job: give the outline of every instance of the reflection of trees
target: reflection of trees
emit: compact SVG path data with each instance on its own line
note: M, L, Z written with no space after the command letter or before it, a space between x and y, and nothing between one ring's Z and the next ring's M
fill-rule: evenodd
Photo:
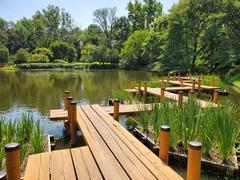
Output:
M29 71L25 72L0 72L0 111L10 109L13 105L22 106L26 106L29 108L37 108L41 114L45 115L53 108L59 108L60 104L63 99L63 94L65 90L69 90L74 98L78 100L83 99L88 99L90 103L98 103L111 97L116 90L122 88L127 88L129 85L129 80L132 79L138 80L139 79L145 80L152 78L151 73L132 71L98 71L94 72L74 71L34 71L32 72Z

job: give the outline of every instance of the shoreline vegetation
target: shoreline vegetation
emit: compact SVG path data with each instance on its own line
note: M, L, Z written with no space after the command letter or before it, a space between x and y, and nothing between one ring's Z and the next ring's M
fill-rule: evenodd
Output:
M23 113L20 118L12 120L11 119L7 121L7 120L2 117L0 117L0 170L4 170L5 168L5 155L4 146L7 144L12 142L19 143L20 149L20 159L21 166L22 170L26 164L26 157L31 154L36 154L45 151L46 147L46 145L44 139L43 129L40 125L39 121L34 120L32 115L27 113Z

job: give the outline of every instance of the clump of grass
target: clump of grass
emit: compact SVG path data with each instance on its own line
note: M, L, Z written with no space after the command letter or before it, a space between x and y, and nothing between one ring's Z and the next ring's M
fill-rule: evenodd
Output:
M12 142L16 142L19 143L20 147L20 161L22 162L24 158L29 152L30 151L28 147L32 147L31 153L39 153L43 151L44 149L44 145L42 137L43 133L43 131L39 124L39 122L34 121L33 116L29 114L22 114L22 116L18 119L6 121L2 116L0 119L0 170L3 169L4 165L5 154L4 151L4 145Z
M31 148L31 153L36 154L36 153L40 153L44 151L43 135L43 130L41 128L39 124L39 120L34 127L33 130L32 134L30 138Z
M114 96L115 99L118 99L122 102L126 102L130 104L136 101L134 100L137 99L133 96L134 95L128 92L126 92L122 90L118 90L118 92L117 90Z
M237 140L240 130L238 125L237 124L238 118L237 120L238 114L233 104L229 104L225 106L221 106L216 109L216 119L214 123L214 128L216 136L216 143L221 156L224 162L225 161L229 159L230 159L238 148L236 150L235 148L235 144Z
M4 163L5 153L3 144L0 144L1 145L0 150L0 169L1 171L4 167Z
M143 132L148 132L149 124L150 121L149 120L150 118L148 110L144 104L139 104L139 108L138 106L140 113L138 113L136 119L138 123L142 126L143 130Z

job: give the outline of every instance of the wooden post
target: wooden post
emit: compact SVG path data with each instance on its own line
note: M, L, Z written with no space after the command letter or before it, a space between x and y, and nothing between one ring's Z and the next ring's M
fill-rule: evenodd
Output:
M215 86L215 79L212 79L211 86Z
M163 100L165 96L165 88L161 88L160 91L160 100Z
M183 80L184 79L180 78L180 86L183 87Z
M198 90L200 93L201 89L201 79L199 77L198 82Z
M218 99L219 91L218 90L214 90L213 103L218 104Z
M166 88L167 84L167 82L163 80L163 87Z
M167 82L169 85L170 78L170 74L168 73Z
M5 144L6 160L6 164L7 176L9 180L20 180L20 147L18 143L11 143L6 145Z
M119 118L119 112L120 100L116 99L114 101L114 111L113 118L116 120L120 119Z
M146 103L147 97L147 82L145 82L144 85L144 100Z
M192 86L192 90L195 91L195 81L197 80L193 79Z
M167 165L168 163L169 155L168 151L169 152L170 136L170 127L167 125L164 125L160 126L160 139L159 137L160 143L159 141L160 151L159 156L161 160L165 162Z
M178 75L178 79L180 82L181 77L179 72Z
M176 74L175 72L174 75L175 79L177 79Z
M134 80L130 80L130 89L134 89Z
M7 180L7 173L4 171L0 171L0 180Z
M189 79L191 80L192 79L192 75L190 71L189 73Z
M201 164L201 150L202 144L199 142L195 141L191 141L189 142L188 151L188 156L187 173L187 180L200 180Z
M73 101L70 106L72 107L70 108L71 114L71 121L70 126L71 136L71 140L70 142L71 146L75 146L77 143L77 102Z
M72 116L71 107L71 103L73 99L73 97L68 97L67 100L68 111L67 109L68 117L68 119L64 121L64 126L66 129L68 135L70 135L71 134L70 127Z
M67 106L68 104L67 98L70 96L70 92L69 91L65 91L64 96L64 107L66 111L68 108Z
M138 93L141 94L141 80L139 80L138 85Z
M181 91L179 91L178 96L178 103L179 107L182 107L183 101L183 92Z

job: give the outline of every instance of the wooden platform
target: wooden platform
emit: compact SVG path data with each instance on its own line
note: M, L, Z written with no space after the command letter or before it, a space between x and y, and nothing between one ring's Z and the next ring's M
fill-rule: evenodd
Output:
M68 115L66 110L62 109L57 109L53 110L50 110L49 117L50 120L57 120L55 121L60 120L67 120L68 119Z
M119 109L119 114L122 115L129 115L136 114L138 112L143 110L143 109L140 104L132 104L128 105L120 104ZM68 119L68 115L66 110L61 109L58 109L54 110L50 110L49 118L51 121L55 121L64 120ZM113 106L105 106L103 107L102 107L107 113L112 115L114 110L113 111ZM144 107L147 109L151 110L151 104L144 104Z
M85 141L89 147L94 158L99 168L104 179L150 179L182 179L179 175L168 166L164 163L153 153L129 132L110 116L103 108L98 105L85 105L78 107L77 122L80 129L84 137Z
M213 86L211 86L201 85L201 90L214 91L212 90L219 89L219 87ZM169 81L170 84L176 85L180 86L182 84L178 81ZM184 82L183 85L184 86L192 87L192 83L188 83ZM198 85L196 81L195 88L196 89L198 89Z
M78 179L80 180L103 179L99 169L88 147L84 145L84 147L63 150L59 150L51 152L32 155L29 156L25 173L24 180L67 180L65 179L74 180Z
M204 108L211 107L217 107L218 105L214 103L201 100L197 99L196 100L200 105L200 106ZM158 96L160 97L161 92L161 88L147 88L147 93L154 96ZM166 91L165 92L165 97L169 99L171 99L177 101L178 101L178 94L173 93ZM187 96L183 96L183 102L187 103L186 102L188 101L188 97Z

